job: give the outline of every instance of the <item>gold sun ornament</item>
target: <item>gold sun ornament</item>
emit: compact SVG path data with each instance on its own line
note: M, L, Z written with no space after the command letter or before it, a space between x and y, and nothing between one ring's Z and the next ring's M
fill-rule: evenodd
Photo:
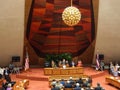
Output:
M64 9L63 13L62 14L62 19L66 25L71 26L77 25L79 22L81 18L81 13L78 8L77 8L73 6L72 5L72 0L71 1L71 6L68 7Z

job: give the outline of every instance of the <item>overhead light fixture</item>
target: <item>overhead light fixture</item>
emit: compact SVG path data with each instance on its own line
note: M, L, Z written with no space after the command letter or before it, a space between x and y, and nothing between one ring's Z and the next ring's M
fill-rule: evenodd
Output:
M71 6L68 7L64 9L63 13L62 14L62 19L66 25L67 24L69 26L73 26L78 24L81 18L81 14L78 8L77 8L73 6L72 5L72 0L71 1Z

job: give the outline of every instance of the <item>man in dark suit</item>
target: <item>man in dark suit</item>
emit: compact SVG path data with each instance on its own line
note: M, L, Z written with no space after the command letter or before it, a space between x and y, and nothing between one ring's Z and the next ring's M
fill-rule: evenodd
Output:
M72 88L72 83L71 85L69 80L68 80L65 85L65 88Z
M10 71L8 68L9 67L6 67L3 73L5 80L10 83L11 82Z
M69 80L70 82L70 84L74 85L75 82L71 76Z
M99 85L101 84L97 83L97 87L95 87L95 90L105 90Z
M55 86L54 84L51 89L52 90L60 90L60 88Z
M83 85L83 81L82 78L79 78L76 82L80 84L81 87Z

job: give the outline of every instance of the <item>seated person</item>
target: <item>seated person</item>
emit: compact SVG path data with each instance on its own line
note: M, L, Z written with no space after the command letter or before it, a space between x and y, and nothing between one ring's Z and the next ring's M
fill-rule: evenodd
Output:
M120 77L120 67L118 70L118 74Z
M82 61L80 59L77 64L77 67L81 67L82 65Z
M118 71L113 71L113 76L117 77L118 75Z
M55 86L57 85L53 85L51 89L52 90L59 90L61 89Z
M55 68L56 66L56 62L55 64L54 60L52 60L51 63L52 68Z
M6 90L12 90L12 85L9 83L7 86Z
M60 60L58 66L59 64L59 68L60 67L64 66L62 65L62 61Z
M66 62L66 67L69 67L69 63L67 59Z
M58 81L56 81L55 87L57 87L61 89L65 87Z
M76 83L75 88L72 90L81 90L80 84L78 83Z
M64 58L62 61L62 65L66 65L66 60Z
M104 90L100 85L100 83L97 83L97 85L94 90Z
M19 74L20 72L20 70L18 66L15 66L13 69L13 73Z
M72 88L72 83L71 85L69 80L68 80L65 85L65 88Z
M82 87L83 85L83 87L87 87L89 84L87 80L84 80L83 83Z
M68 60L63 59L62 61L59 61L59 67L64 67L62 66L69 67L69 63Z
M87 81L89 85L87 86L92 86L92 79L93 78L89 77L85 80Z
M10 61L9 68L10 72L13 73L13 70L15 66L12 61L11 63Z
M71 76L69 80L71 82L69 83L73 85L71 86L73 86L75 82Z
M73 61L70 62L70 67L75 67L76 65L77 64Z
M120 67L118 63L117 64L116 62L115 67L118 72L119 67Z
M64 79L61 79L60 83L64 86L65 86L65 82Z
M81 87L83 85L83 81L82 78L79 78L76 82L80 84Z
M56 85L56 80L54 78L51 83L51 86Z

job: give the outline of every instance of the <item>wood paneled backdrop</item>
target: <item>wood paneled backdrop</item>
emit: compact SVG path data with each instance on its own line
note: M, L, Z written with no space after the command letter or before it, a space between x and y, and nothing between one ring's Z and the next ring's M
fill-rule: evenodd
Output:
M39 65L43 66L45 54L54 54L67 53L71 53L73 58L73 60L78 61L76 60L80 59L82 60L84 64L91 64L93 59L95 43L95 29L94 16L92 0L73 0L73 6L77 7L80 11L82 15L82 17L79 23L76 25L72 27L66 25L62 20L62 13L65 8L69 6L70 6L70 0L33 0L29 6L30 8L26 8L26 11L31 10L28 12L30 13L26 15L26 23L27 21L25 28L26 26L25 39L25 49L27 46L28 50L27 48L30 58L30 64L33 65ZM30 1L28 0L25 2L27 3Z

